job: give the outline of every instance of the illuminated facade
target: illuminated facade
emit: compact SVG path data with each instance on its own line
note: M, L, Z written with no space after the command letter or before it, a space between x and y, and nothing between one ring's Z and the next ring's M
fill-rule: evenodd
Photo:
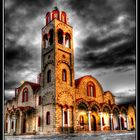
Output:
M123 130L127 129L130 130L136 128L136 122L135 117L136 111L135 106L131 104L129 105L119 106L115 104L115 98L110 91L103 91L102 87L98 81L93 77L89 75L80 78L75 80L74 77L74 59L73 36L73 31L72 27L68 23L67 15L64 11L60 11L56 8L51 12L46 13L46 25L42 28L41 61L41 72L38 77L38 83L34 83L26 81L19 87L15 89L15 98L8 101L5 105L5 117L4 121L5 129L5 133L13 135L16 134L48 134L52 133L73 132L83 131L110 130Z

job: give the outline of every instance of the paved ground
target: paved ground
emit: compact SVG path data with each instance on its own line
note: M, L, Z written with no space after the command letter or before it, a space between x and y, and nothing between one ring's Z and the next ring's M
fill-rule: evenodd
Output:
M46 135L33 135L11 136L5 136L5 140L35 140L33 139L38 140L136 140L136 136L135 131L116 131L112 132L108 131L103 131L105 132L96 132L86 133L82 132L84 133L71 134L67 134L53 135L50 136Z

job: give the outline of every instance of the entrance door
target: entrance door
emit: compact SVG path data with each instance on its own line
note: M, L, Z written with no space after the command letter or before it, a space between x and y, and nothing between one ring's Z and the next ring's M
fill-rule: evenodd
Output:
M27 132L26 131L26 119L24 117L23 122L23 133Z
M91 120L91 127L93 131L94 131L98 130L96 128L96 119L94 115L92 115Z

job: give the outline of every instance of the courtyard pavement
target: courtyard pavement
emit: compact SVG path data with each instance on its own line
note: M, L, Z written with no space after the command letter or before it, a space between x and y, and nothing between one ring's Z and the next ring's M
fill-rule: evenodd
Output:
M97 132L98 131L94 132L85 132L70 134L65 134L49 135L27 135L11 136L5 136L4 139L7 140L35 140L33 139L38 140L136 140L136 135L135 131L103 131Z

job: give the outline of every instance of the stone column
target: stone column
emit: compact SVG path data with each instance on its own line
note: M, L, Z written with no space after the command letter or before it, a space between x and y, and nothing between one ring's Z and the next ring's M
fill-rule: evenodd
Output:
M12 132L11 131L11 119L9 114L8 119L8 133Z
M70 123L69 114L69 108L67 109L68 117L68 127L70 127Z
M22 134L23 130L23 114L24 113L20 112L20 116L19 129L19 133Z
M99 113L100 117L100 124L101 130L103 130L102 123L102 112Z
M89 131L91 131L91 116L90 118L91 111L88 111L88 119Z
M110 115L110 123L111 127L110 125L111 130L113 130L113 123L112 122L113 116L112 112Z
M65 33L63 33L63 45L65 45Z
M129 130L129 122L128 115L126 115L126 120L127 130Z
M121 121L121 114L119 114L119 122L120 130L122 130Z
M16 133L16 117L15 114L13 120L14 118L14 133Z

